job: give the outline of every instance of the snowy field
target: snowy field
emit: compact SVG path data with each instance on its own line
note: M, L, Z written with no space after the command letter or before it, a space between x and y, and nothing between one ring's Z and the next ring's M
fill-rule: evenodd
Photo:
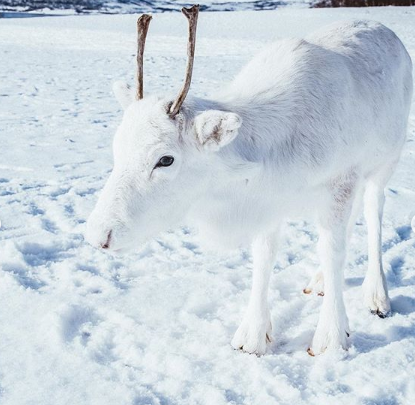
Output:
M134 72L135 15L96 15L0 20L0 268L0 405L124 405L243 404L250 405L287 404L410 405L415 401L415 240L409 222L415 211L415 108L411 116L409 137L398 169L387 190L383 251L394 316L384 320L371 315L362 304L361 287L367 264L365 225L359 220L351 245L345 283L345 298L350 321L352 347L348 352L328 353L312 359L306 352L317 323L321 297L303 295L302 290L317 267L315 248L316 233L312 224L296 217L288 223L271 284L271 301L274 342L262 358L233 351L230 343L248 301L252 264L249 252L241 250L219 255L200 251L194 232L185 228L166 233L128 256L114 258L83 243L85 221L112 166L111 140L122 114L110 90L112 81L125 77L132 82ZM387 8L369 9L288 9L259 12L208 13L201 15L192 93L202 96L213 92L238 71L266 42L289 36L302 36L334 19L367 18L382 21L398 34L415 60L415 8ZM182 82L186 44L186 20L179 14L156 14L150 27L145 60L145 90L150 92L177 91Z

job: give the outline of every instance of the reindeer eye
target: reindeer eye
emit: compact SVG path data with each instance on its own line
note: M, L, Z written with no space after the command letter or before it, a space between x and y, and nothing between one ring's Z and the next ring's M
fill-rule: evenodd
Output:
M168 167L172 165L174 161L174 158L171 156L162 156L156 165L155 168L164 167Z

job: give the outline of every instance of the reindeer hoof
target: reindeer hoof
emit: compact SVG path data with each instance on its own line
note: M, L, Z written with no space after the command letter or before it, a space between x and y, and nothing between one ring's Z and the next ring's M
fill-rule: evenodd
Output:
M386 312L383 312L378 309L374 310L371 310L371 312L373 315L377 315L379 318L384 319L390 316L391 314L391 312L390 311Z
M310 294L314 292L319 296L324 296L324 279L323 275L321 271L318 271L318 272L314 274L312 278L308 284L302 291L306 294Z
M308 294L307 295L312 293L312 289L308 288L304 288L303 291L304 294ZM317 294L318 296L323 297L324 295L324 291L319 291Z
M309 348L308 347L307 352L310 356L315 357L315 355L311 348Z
M260 356L266 353L267 345L272 342L271 332L272 328L270 320L257 324L249 318L245 319L237 330L231 343L232 347L243 352Z

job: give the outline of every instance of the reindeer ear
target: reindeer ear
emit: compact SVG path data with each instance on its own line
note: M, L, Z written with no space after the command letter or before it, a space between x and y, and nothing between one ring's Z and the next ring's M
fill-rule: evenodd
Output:
M212 110L206 111L195 117L194 126L196 134L199 141L206 150L216 151L233 141L238 134L238 130L242 124L242 120L240 116L234 113Z
M124 110L134 101L134 93L133 91L128 84L123 81L116 81L115 83L114 81L112 88L115 96L117 100L121 106Z

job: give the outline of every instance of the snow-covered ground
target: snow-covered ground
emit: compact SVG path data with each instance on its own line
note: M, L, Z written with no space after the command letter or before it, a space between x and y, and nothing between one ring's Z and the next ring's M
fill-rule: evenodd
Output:
M302 289L318 266L315 253L316 234L312 224L294 218L288 223L270 288L274 341L267 354L260 358L231 350L230 341L248 301L252 262L248 251L233 251L227 255L202 252L192 231L185 228L166 233L128 256L114 258L85 244L82 236L86 219L111 168L111 139L122 114L110 91L112 81L126 77L131 81L134 73L135 15L101 15L1 20L0 29L0 279L0 404L5 405L47 405L242 404L251 405L286 404L413 405L415 394L415 240L409 224L415 209L415 109L411 117L409 136L400 165L387 190L383 251L394 316L384 320L370 315L362 303L361 286L367 263L365 226L359 221L352 242L345 283L345 296L350 323L352 348L346 353L328 353L312 359L306 352L317 322L321 298L302 294ZM381 8L373 9L288 9L265 12L205 13L200 18L194 79L191 91L203 96L231 78L252 55L268 41L288 36L301 36L331 21L349 18L371 18L385 23L399 35L415 60L415 8ZM150 27L145 59L145 91L177 90L181 84L185 62L186 20L179 14L156 14Z

